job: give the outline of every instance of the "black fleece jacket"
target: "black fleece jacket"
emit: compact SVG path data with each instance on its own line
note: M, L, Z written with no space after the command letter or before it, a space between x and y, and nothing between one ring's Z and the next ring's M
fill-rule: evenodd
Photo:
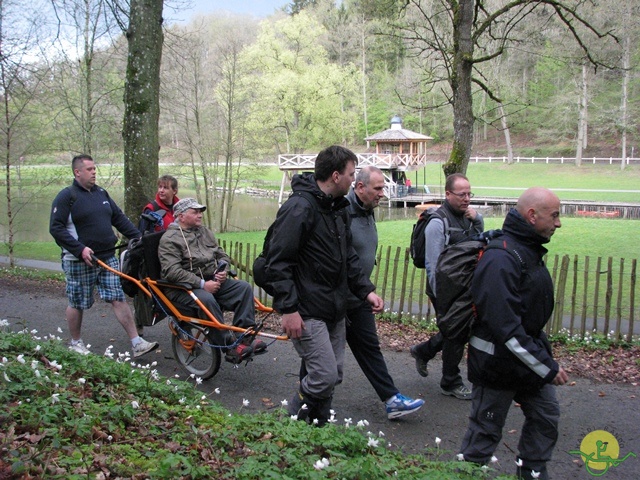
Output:
M552 356L552 350L543 330L552 313L554 305L553 283L543 258L547 251L542 245L549 240L538 235L516 210L512 209L508 214L503 225L504 237L500 238L521 257L525 264L524 270L514 255L502 249L489 249L482 256L475 271L471 289L479 318L473 326L468 358L470 382L498 389L519 390L536 389L553 380L558 372L559 366Z

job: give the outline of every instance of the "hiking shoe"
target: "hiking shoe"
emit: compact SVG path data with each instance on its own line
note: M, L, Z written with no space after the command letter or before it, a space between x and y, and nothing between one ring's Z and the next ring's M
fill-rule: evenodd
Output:
M399 393L398 393L385 402L388 419L395 419L405 415L413 413L422 407L425 401L421 399L413 399L406 397Z
M258 354L265 353L267 349L267 345L264 341L257 339L251 343L251 347L253 350L253 354Z
M441 387L441 393L445 395L452 396L458 399L465 400L471 400L472 392L466 385L461 385L451 390L447 390Z
M69 344L69 349L76 352L77 353L84 355L90 354L90 350L87 348L82 340L78 340L80 341L74 343L73 341Z
M240 344L235 347L228 349L225 355L225 360L232 363L237 364L250 357L253 353L253 349L251 346Z
M134 358L139 357L156 349L160 345L156 342L148 342L141 338L141 340L138 344L133 347Z
M415 360L416 365L416 369L419 375L423 377L428 377L428 361L422 358L417 352L417 346L411 346L410 349L410 354Z

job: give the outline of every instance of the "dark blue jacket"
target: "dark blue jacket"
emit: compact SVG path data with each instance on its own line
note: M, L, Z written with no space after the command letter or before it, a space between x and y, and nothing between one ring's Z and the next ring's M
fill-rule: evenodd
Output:
M112 227L116 228L119 232L129 239L140 237L140 233L111 198L105 190L98 186L94 186L89 190L84 189L75 179L73 185L60 191L53 202L50 220L50 233L63 251L63 259L82 259L82 252L86 246L95 251L97 257L103 260L115 255L113 248L116 244L117 238ZM72 188L75 193L75 199L72 206Z
M524 270L516 256L503 249L488 249L481 258L475 271L471 288L473 299L477 309L478 318L472 328L468 358L469 378L472 383L499 389L517 390L536 389L553 380L560 369L553 357L551 347L543 330L552 313L554 306L553 282L542 258L548 252L542 245L549 241L536 233L532 226L526 222L516 210L512 209L507 215L503 227L505 235L501 237L525 264Z
M293 192L306 191L311 195L292 195L280 208L273 226L266 269L274 290L273 305L279 313L292 313L298 311L303 319L319 319L329 323L338 321L345 317L349 290L362 300L376 288L362 272L357 255L352 245L351 234L348 223L349 217L344 210L349 202L343 197L335 199L324 194L317 185L313 174L294 175L292 186Z

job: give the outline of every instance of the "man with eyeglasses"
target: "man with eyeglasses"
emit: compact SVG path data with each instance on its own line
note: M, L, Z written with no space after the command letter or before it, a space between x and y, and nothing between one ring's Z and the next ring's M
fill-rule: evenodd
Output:
M425 265L428 279L426 292L435 308L436 300L435 270L438 258L446 246L459 242L484 230L484 222L482 216L469 205L473 196L467 176L457 173L447 177L445 184L445 200L442 206L433 213L425 229ZM410 355L416 359L416 368L419 374L424 377L428 376L427 363L442 351L443 366L440 385L442 393L463 400L471 400L471 389L465 385L460 374L459 364L462 359L465 345L447 339L439 332L427 341L410 347Z

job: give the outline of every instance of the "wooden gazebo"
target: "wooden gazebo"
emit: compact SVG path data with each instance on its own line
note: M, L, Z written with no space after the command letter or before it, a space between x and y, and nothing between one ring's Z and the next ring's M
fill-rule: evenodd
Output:
M415 170L424 166L426 162L426 146L428 141L432 140L432 137L402 128L402 119L396 115L391 120L390 128L381 132L372 135L366 138L367 148L370 152L372 141L375 145L375 154L378 158L390 156L390 160L389 164L394 166L398 171L406 171Z

